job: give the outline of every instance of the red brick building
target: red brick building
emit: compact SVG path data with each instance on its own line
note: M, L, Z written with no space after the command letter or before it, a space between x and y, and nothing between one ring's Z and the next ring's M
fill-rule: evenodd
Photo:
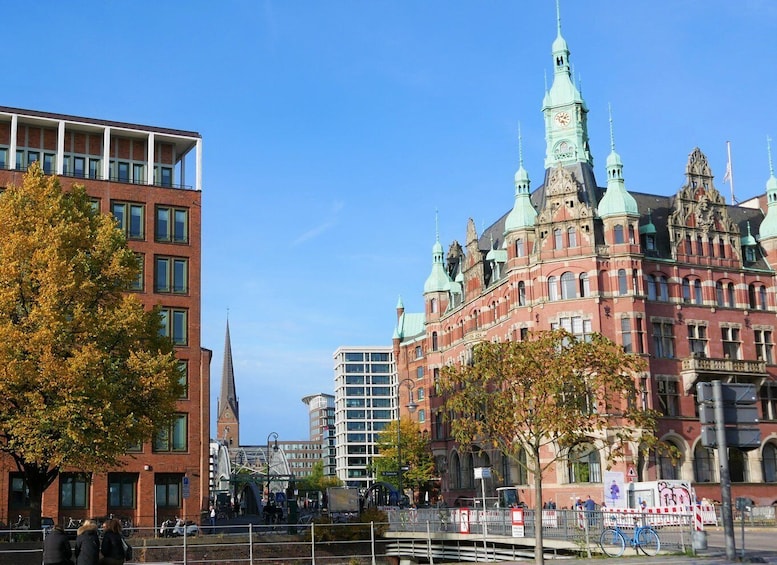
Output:
M695 383L716 379L755 384L759 395L761 445L748 453L732 447L729 457L734 496L747 496L764 505L777 501L777 371L774 348L776 301L773 263L777 265L777 181L770 161L766 195L740 205L728 205L715 186L713 173L704 154L697 147L689 154L683 186L670 196L627 191L621 157L616 153L612 126L605 187L596 183L588 135L588 108L571 77L568 47L559 27L552 49L553 81L543 100L546 146L543 184L532 192L522 157L516 176L513 208L479 235L472 220L468 222L464 247L454 240L445 256L439 237L432 250L432 270L424 285L425 312L408 314L400 303L394 343L399 382L411 377L419 410L410 415L429 432L441 479L441 491L448 503L477 494L472 467L489 466L497 472L494 486L521 485L523 499L532 506L532 480L520 467L487 447L481 455L471 455L452 442L442 409L444 399L435 394L435 381L442 365L468 361L474 345L481 340L522 340L531 331L562 327L579 336L598 331L649 362L649 372L636 376L644 405L660 411L659 435L682 453L680 461L657 455L641 457L636 446L613 468L639 480L684 479L693 481L698 497L720 499L716 453L701 446ZM566 507L574 496L602 497L606 433L574 446L543 476L544 496Z
M126 465L107 473L80 473L65 469L44 494L43 514L65 524L70 516L76 519L114 514L132 521L135 525L150 526L167 516L179 515L198 519L200 510L207 507L209 460L210 381L209 368L212 352L201 347L201 178L202 141L199 133L12 108L0 107L0 187L22 183L22 174L32 162L39 161L45 173L58 175L64 190L76 183L83 184L101 212L114 215L126 233L130 246L142 260L143 269L134 289L148 307L162 306L165 332L174 341L187 391L179 401L178 412L170 430L125 456ZM10 458L0 458L0 519L10 522L29 511L25 484Z

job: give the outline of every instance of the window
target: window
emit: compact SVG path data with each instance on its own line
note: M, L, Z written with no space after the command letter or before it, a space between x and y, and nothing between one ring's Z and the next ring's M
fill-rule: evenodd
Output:
M555 275L548 278L548 295L550 301L556 301L560 299L559 294L558 279Z
M175 474L157 474L155 477L155 492L156 504L158 508L179 508L181 505L181 475Z
M628 291L627 274L625 269L618 269L618 291L619 295L626 295Z
M731 483L739 483L748 482L749 476L747 465L747 456L741 449L734 447L729 447L728 450L730 477Z
M425 421L425 409L419 409L418 412L418 422L420 423L424 423Z
M424 367L420 366L416 368L416 378L418 379L422 379L424 376Z
M672 457L670 453L662 450L658 456L659 469L660 473L660 478L666 480L677 480L681 479L681 475L680 471L682 463L682 457L679 459ZM669 447L681 452L680 448L673 441L666 441Z
M134 509L136 505L136 495L138 475L134 473L109 473L108 478L108 504L110 509Z
M45 153L43 161L43 170L45 174L53 174L55 171L55 155L50 153Z
M635 229L633 225L630 224L628 227L629 239L629 243L633 245L636 241L635 233Z
M563 233L561 229L560 228L556 228L553 233L554 233L554 249L562 249L563 247Z
M416 400L420 401L425 399L425 391L423 387L419 387L418 389L417 387Z
M582 443L574 446L570 449L568 457L568 470L570 483L598 483L602 480L599 454L593 445L586 443Z
M695 279L693 284L694 294L694 303L697 305L703 305L703 300L702 285L700 279Z
M172 187L172 180L173 174L172 168L168 167L161 167L159 174L160 175L159 180L159 184L164 187Z
M73 176L80 178L85 178L85 163L86 161L84 157L74 156L73 159Z
M724 356L727 359L739 359L740 345L740 332L739 328L725 326L721 328Z
M657 300L657 281L655 275L648 275L647 280L647 288L648 300Z
M764 482L771 483L777 482L777 445L773 442L770 441L764 445L762 454L763 474L763 478Z
M134 204L123 202L112 202L112 212L118 223L118 227L125 232L128 239L144 239L144 206L140 204Z
M668 301L669 299L668 285L668 281L667 277L663 275L659 277L659 291L660 289L659 298L662 301Z
M657 382L658 397L661 412L666 416L678 416L680 412L680 402L679 383L677 379L673 377L658 377Z
M685 239L685 250L686 254L690 255L693 254L692 243L692 239L690 234L686 234Z
M155 292L164 293L175 293L182 294L188 292L188 259L183 258L161 257L157 256L155 259L154 288Z
M188 243L188 210L183 208L157 207L156 214L155 239L161 242Z
M94 179L98 179L102 178L101 160L98 158L89 158L89 178Z
M59 494L61 508L86 508L88 504L88 496L89 477L82 473L60 473Z
M673 322L669 321L652 322L653 334L654 355L658 358L674 358L674 352Z
M688 332L689 346L690 354L694 357L707 357L707 343L708 339L707 334L707 328L705 325L694 323L688 323L687 326Z
M418 345L415 348L415 358L418 359L422 358L423 356L422 346Z
M167 308L160 309L161 321L160 335L171 338L174 345L186 345L188 338L187 318L188 316L187 310Z
M515 243L516 257L522 257L525 255L524 242L522 238L517 238Z
M712 450L703 446L699 440L694 449L694 477L696 481L702 483L715 482L716 478L714 460L714 455Z
M162 428L154 439L153 448L154 452L182 452L187 451L188 421L188 414L178 414L173 417L172 422Z
M716 284L716 302L717 306L721 307L725 306L724 295L724 291L722 282L718 281Z
M637 349L637 353L642 354L644 353L644 338L643 319L638 317L635 320L637 338L636 343Z
M728 306L732 308L736 307L735 292L735 288L733 283L728 283L727 288L727 296Z
M438 333L436 332L432 332L432 351L437 351L438 349Z
M145 165L136 163L133 166L133 179L132 179L134 183L139 184L145 183Z
M589 278L587 273L581 273L579 277L580 295L581 297L585 297L590 296L590 285Z
M758 309L765 310L767 309L767 291L766 286L761 285L758 290L759 298Z
M130 286L130 290L138 291L142 291L144 288L144 273L145 269L144 260L144 255L136 252L136 257L138 262L139 270L136 278L132 282Z
M554 322L551 323L551 329L554 330L560 328L565 330L571 333L579 340L587 342L591 340L592 328L591 320L585 319L579 316L572 317L560 317L558 323Z
M765 382L760 389L760 395L763 420L777 420L777 382Z
M697 251L697 255L702 256L704 255L704 252L703 239L701 235L697 235L696 242Z
M687 303L691 302L691 289L690 282L688 278L683 278L682 283L682 289L683 301Z
M725 245L723 238L719 238L719 254L721 258L725 258L726 257L725 250L726 250Z
M624 352L629 353L633 351L632 339L631 330L631 322L630 318L621 318L621 329L622 345Z
M29 493L29 489L22 473L13 472L9 474L9 507L14 509L23 508L27 508L30 506Z
M8 149L4 148L0 148L0 169L7 169L8 167Z
M646 234L645 239L645 245L646 251L650 252L654 252L656 249L655 239L655 235L650 234Z
M567 231L568 240L568 244L570 248L577 247L576 227L569 227Z
M184 399L188 398L188 393L189 389L188 384L188 362L184 360L179 360L177 363L177 367L179 371L179 383L183 388L182 395L178 398Z
M614 244L621 244L625 242L623 225L617 224L614 228Z
M564 272L561 277L561 289L562 299L570 299L577 298L576 282L574 274L570 272Z
M518 286L518 306L526 306L526 290L524 281L519 281Z
M773 364L773 356L772 352L773 348L772 337L772 331L763 329L755 329L754 334L757 359L765 361L768 364Z

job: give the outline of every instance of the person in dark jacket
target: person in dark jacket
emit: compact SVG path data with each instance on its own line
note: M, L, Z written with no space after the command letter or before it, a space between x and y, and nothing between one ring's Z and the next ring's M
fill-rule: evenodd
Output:
M122 542L122 530L121 523L116 519L110 519L103 524L103 528L104 532L101 547L102 558L99 565L123 565L125 561L124 549Z
M44 565L73 565L71 560L72 552L70 544L64 531L60 526L56 525L52 529L45 537L43 547L43 561Z
M96 521L90 520L85 520L79 528L78 527L74 553L76 558L76 565L99 565L100 543Z

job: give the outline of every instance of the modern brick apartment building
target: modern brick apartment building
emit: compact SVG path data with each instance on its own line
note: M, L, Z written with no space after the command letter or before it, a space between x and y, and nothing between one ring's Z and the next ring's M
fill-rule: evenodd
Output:
M402 406L402 415L414 418L429 432L441 479L440 490L449 504L477 494L472 467L489 466L495 471L495 486L520 485L524 501L533 504L532 477L489 447L475 455L453 443L443 412L443 399L435 394L435 380L444 364L469 362L474 344L484 340L523 340L532 331L562 327L579 336L598 331L649 362L649 371L636 377L645 406L660 411L659 435L682 453L680 461L657 455L641 457L635 445L614 470L637 480L691 479L700 498L720 499L717 454L701 445L695 383L714 380L755 384L759 395L761 446L751 451L729 450L733 496L746 496L763 505L777 502L777 370L774 347L777 300L774 266L777 262L777 178L764 150L765 195L740 205L728 205L716 187L713 172L703 152L691 146L682 187L655 187L669 196L627 190L621 157L616 153L614 135L598 144L608 146L605 187L596 183L588 134L588 108L571 76L568 47L559 26L552 50L553 80L542 101L546 146L542 185L533 191L521 156L513 192L503 194L506 206L513 199L513 208L478 235L473 220L467 224L465 246L453 241L446 255L438 238L432 249L432 267L423 289L425 310L421 313L406 312L400 302L393 348L399 380L414 379L418 408L412 415ZM600 501L606 462L602 454L612 436L598 434L566 450L565 457L543 476L544 496L556 501L559 508L570 505L572 497L590 495Z
M175 344L186 384L186 395L180 399L177 417L168 431L126 456L125 465L107 473L79 473L66 468L44 494L42 515L53 517L57 522L112 514L132 521L135 525L148 526L174 515L197 518L208 501L210 351L201 347L201 237L202 141L199 133L5 107L0 107L0 187L22 183L23 174L32 162L39 161L45 173L58 175L64 190L76 183L83 184L101 212L115 215L131 246L142 260L143 270L134 289L149 308L158 304L163 308L165 330ZM29 511L24 482L10 458L0 458L0 519L10 523Z

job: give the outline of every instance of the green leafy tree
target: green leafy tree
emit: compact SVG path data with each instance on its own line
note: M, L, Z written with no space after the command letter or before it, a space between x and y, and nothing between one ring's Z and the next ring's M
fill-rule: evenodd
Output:
M535 562L543 564L542 539L542 475L556 463L566 459L570 449L581 442L596 438L604 438L604 454L608 462L623 456L628 447L655 445L655 413L642 408L638 399L636 380L639 373L646 370L646 362L638 356L624 353L620 347L597 333L587 341L577 339L565 330L533 333L528 340L519 342L483 342L476 345L472 365L448 366L441 371L440 383L448 413L456 415L451 422L452 435L460 445L496 449L521 466L533 477L535 496Z
M146 310L136 296L125 292L139 273L138 261L111 216L96 213L83 186L64 192L55 176L47 177L35 163L24 177L22 186L8 186L0 197L0 450L10 456L25 479L29 490L31 528L40 528L42 495L63 468L97 472L120 464L128 448L148 440L171 419L182 388L171 342L160 335L160 313Z
M335 476L330 476L324 475L324 464L322 460L314 462L311 475L302 478L295 483L300 492L325 492L327 487L337 487L342 486L342 481Z
M398 487L399 483L400 455L402 465L408 467L407 471L402 472L402 488L411 488L413 492L417 492L427 483L435 477L435 465L430 443L427 436L423 434L417 422L407 418L392 422L377 437L377 447L381 456L373 459L371 469L372 473L378 479Z

